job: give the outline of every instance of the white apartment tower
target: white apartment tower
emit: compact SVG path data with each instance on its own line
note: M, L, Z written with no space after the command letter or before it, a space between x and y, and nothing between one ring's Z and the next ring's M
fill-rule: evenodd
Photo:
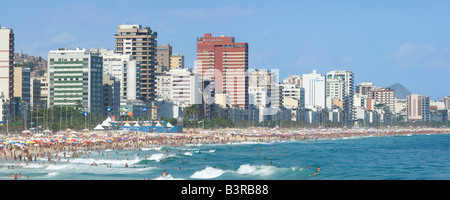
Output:
M162 100L171 101L178 105L184 105L201 104L201 86L199 76L198 74L193 72L186 68L184 69L173 69L163 74L157 76L157 93L158 99Z
M276 74L270 70L254 69L256 70L250 70L248 74L249 74L249 104L254 104L252 105L263 107L275 106L279 103L272 104L280 97L271 97L277 93L278 89L276 88L277 84L276 78Z
M343 121L348 122L352 122L354 118L353 93L354 95L354 75L352 71L344 70L339 70L335 71L331 71L327 73L326 82L326 93L327 105L331 105L334 100L341 101L342 103L344 113L343 117L344 117Z
M59 106L70 106L77 107L81 106L84 111L103 113L103 92L102 57L98 54L85 49L71 49L61 48L61 49L49 51L48 57L49 61L48 68L49 78L48 76L49 84L48 100L47 103L48 107Z
M280 84L282 91L282 103L285 108L295 109L298 108L304 108L305 106L305 95L304 88L303 88L296 84L288 83L282 83L284 84Z
M12 101L14 93L14 35L13 30L5 27L0 27L0 75L1 73L0 80L0 97L6 100Z
M313 72L309 74L303 74L302 76L303 82L303 86L305 90L305 107L309 108L320 107L324 109L325 107L325 81L326 79L324 75L318 74L316 70L313 70Z
M117 54L110 50L100 51L103 58L103 72L118 79L120 83L120 101L135 100L139 99L140 91L140 73L139 66L136 61L134 61L131 54Z

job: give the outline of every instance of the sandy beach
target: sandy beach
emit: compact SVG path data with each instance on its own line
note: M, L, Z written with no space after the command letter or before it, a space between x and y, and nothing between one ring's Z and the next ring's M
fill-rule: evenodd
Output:
M265 142L277 140L309 140L339 138L362 137L376 137L401 135L436 134L443 134L450 133L450 128L405 128L363 129L365 128L353 129L334 128L326 129L278 129L256 128L248 128L246 129L218 129L214 130L192 129L188 129L183 133L154 133L132 132L106 131L93 131L78 133L63 133L48 135L37 134L24 136L14 135L1 135L0 156L0 167L7 167L12 169L19 167L27 166L29 162L38 162L43 165L56 165L56 161L65 161L69 162L73 158L89 157L94 152L103 152L106 150L134 150L151 147L155 147L168 146L180 149L188 145L211 144L223 144L243 142ZM12 174L14 179L26 179L19 174Z

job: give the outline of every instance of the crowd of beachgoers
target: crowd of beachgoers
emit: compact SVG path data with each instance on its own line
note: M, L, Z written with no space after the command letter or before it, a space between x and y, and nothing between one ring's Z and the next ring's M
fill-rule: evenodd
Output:
M95 151L100 152L106 150L122 150L133 149L135 150L148 147L169 146L176 148L182 147L186 145L209 144L221 144L236 143L248 141L257 142L265 142L277 140L311 140L336 138L371 137L428 134L445 134L450 133L450 128L384 128L380 129L370 128L326 128L304 129L279 129L257 128L248 128L244 129L217 129L213 130L193 129L188 129L181 133L151 133L131 131L89 131L81 132L67 131L54 134L34 134L18 135L0 134L0 170L4 165L9 167L11 163L19 167L26 165L30 162L37 162L37 158L47 158L47 163L42 160L42 165L52 163L56 164L56 161L67 160L80 157L89 152ZM16 173L14 179L18 178Z

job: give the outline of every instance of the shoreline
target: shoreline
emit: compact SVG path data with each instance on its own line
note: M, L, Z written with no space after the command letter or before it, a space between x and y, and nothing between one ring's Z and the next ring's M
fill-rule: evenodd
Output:
M0 149L0 164L4 163L6 157L10 161L24 158L31 158L47 156L48 158L48 153L61 153L65 152L68 156L78 156L78 151L104 151L108 149L117 150L122 150L130 148L138 149L149 147L169 146L177 148L188 145L209 144L221 144L249 142L263 142L274 141L297 140L338 139L356 137L376 137L406 135L416 135L443 134L450 133L450 128L430 128L412 129L408 128L396 129L391 128L387 129L345 129L341 128L323 129L279 129L277 130L264 128L248 128L246 129L219 129L213 130L189 129L184 133L147 133L131 132L119 135L113 131L105 131L101 132L95 131L78 135L65 135L65 141L61 138L55 137L55 135L39 138L40 142L30 142L28 141L39 141L31 135L31 137L11 137L14 141L22 140L22 146L18 145L3 145ZM8 141L3 134L0 138L3 141ZM85 135L91 134L91 137Z
M0 169L5 168L12 169L12 172L16 172L22 168L33 162L41 165L56 165L61 162L70 162L71 159L80 158L90 158L95 153L103 153L109 151L122 151L141 150L145 148L159 149L154 152L160 152L162 147L172 147L179 151L183 151L191 146L215 144L223 145L246 144L252 144L276 142L296 141L329 140L355 138L425 135L450 134L450 128L392 129L346 129L334 128L332 129L283 129L279 130L269 129L230 129L208 130L194 129L196 130L187 130L184 134L178 133L147 133L131 132L124 134L117 135L114 131L94 132L89 132L77 135L73 134L68 134L63 137L56 135L38 138L44 142L33 143L29 141L39 141L33 136L27 137L5 138L5 136L0 136L1 141L11 141L11 139L26 141L26 145L3 145L0 154ZM16 180L19 179L25 180L13 173L11 178ZM169 151L161 153L170 153L170 149Z

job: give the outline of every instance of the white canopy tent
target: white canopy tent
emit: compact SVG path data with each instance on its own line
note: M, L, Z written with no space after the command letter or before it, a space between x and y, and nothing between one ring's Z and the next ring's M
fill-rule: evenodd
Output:
M104 128L99 124L93 129L96 130L104 130Z
M105 121L102 122L101 126L104 127L111 127L112 126L109 122L105 120Z

